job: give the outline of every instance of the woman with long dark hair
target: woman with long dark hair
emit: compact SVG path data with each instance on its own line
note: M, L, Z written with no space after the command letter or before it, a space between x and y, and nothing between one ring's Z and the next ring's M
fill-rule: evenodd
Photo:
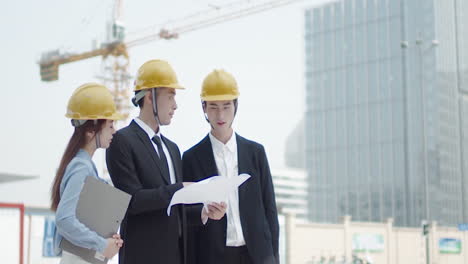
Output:
M63 255L60 264L89 263L76 256L60 249L61 240L65 239L77 246L94 250L109 259L116 255L123 243L118 233L111 238L104 238L88 228L77 219L76 210L78 199L86 177L91 176L101 180L98 175L95 165L91 159L97 148L108 148L115 132L113 125L114 120L118 120L123 117L117 112L113 98L110 92L105 86L95 83L87 83L77 88L68 102L66 117L71 118L71 122L75 129L62 157L51 191L52 210L56 211L56 229L54 240L55 252Z

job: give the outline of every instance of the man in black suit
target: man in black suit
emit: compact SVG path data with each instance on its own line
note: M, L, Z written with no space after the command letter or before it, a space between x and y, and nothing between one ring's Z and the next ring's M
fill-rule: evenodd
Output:
M203 264L262 264L279 263L279 228L275 198L271 175L264 147L257 143L246 139L236 134L231 127L237 110L237 99L239 95L237 84L232 75L222 70L215 70L206 77L203 83L201 95L202 104L206 119L211 125L211 132L200 142L184 153L183 158L184 181L198 181L211 176L218 175L229 177L236 177L243 172L252 176L235 191L228 196L226 215L219 221L209 221L203 226L190 229L192 235L189 239L189 252L195 256L192 263Z
M140 107L139 116L132 121L130 125L118 131L113 137L113 141L107 151L106 160L108 169L114 185L118 188L132 195L130 204L120 230L124 245L121 249L119 257L119 264L159 263L181 264L186 262L185 258L186 242L186 219L185 212L182 206L175 206L168 217L166 211L174 192L191 183L182 182L182 170L180 152L176 144L162 135L160 131L160 126L169 125L177 107L175 99L177 89L184 89L179 84L175 73L172 68L167 62L159 60L152 60L143 64L139 69L135 83L135 96L132 100L135 105ZM198 221L201 225L200 217L218 219L224 214L221 210L216 212L211 211L198 213Z

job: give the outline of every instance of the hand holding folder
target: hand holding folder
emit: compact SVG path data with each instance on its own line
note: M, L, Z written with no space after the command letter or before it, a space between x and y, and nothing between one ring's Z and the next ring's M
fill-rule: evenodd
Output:
M93 177L88 176L85 181L83 188L80 194L76 210L76 216L79 221L104 238L110 238L117 233L120 224L126 213L131 197L130 195L107 184ZM64 238L59 246L64 250L80 257L84 260L94 264L103 264L107 263L108 259L93 250L79 247L71 243Z

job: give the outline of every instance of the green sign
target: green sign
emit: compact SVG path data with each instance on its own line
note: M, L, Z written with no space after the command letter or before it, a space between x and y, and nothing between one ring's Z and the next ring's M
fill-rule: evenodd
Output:
M450 238L440 238L439 241L439 252L443 254L460 254L461 252L461 241L460 239Z
M352 246L353 252L382 252L384 249L384 240L383 235L379 234L354 234L352 240Z

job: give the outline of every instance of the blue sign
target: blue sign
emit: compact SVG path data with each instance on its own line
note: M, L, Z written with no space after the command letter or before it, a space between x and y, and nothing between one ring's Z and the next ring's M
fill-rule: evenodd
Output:
M54 244L55 224L55 217L49 216L50 217L45 217L44 226L43 248L43 257L56 257L56 255L54 251Z
M460 239L456 238L440 238L439 241L439 252L443 254L460 254L461 252L462 244Z
M383 235L379 234L353 234L352 241L352 246L353 252L383 252L385 247L384 246L384 240Z
M463 223L458 225L458 229L461 231L468 231L468 223Z

